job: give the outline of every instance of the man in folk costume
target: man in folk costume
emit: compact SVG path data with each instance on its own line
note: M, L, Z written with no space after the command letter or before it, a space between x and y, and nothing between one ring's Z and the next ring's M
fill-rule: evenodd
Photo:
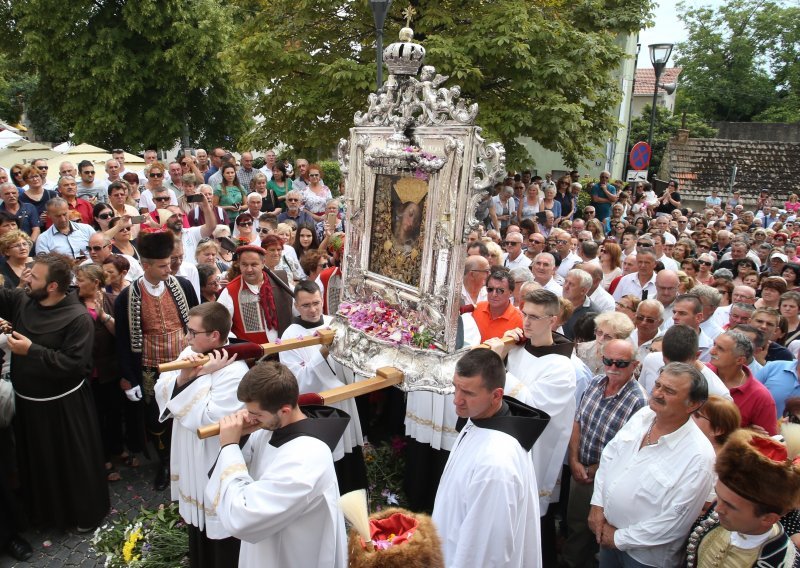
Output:
M314 393L341 386L354 380L353 373L329 357L328 346L311 346L280 352L280 361L297 377L300 393ZM351 417L350 423L333 453L340 492L344 494L356 489L367 487L366 473L361 448L363 441L355 399L351 398L331 405L348 413ZM311 335L321 329L330 327L332 316L322 316L323 303L319 287L312 281L306 280L299 282L295 288L295 307L299 315L284 332L281 339L286 340Z
M500 356L507 359L508 374L525 385L530 398L519 398L524 402L548 414L551 420L533 448L532 457L540 498L539 508L543 517L548 513L549 504L558 502L560 495L559 479L571 435L575 412L576 370L571 358L574 344L563 335L550 331L560 312L558 296L549 290L538 289L529 292L524 296L522 305L523 329L510 330L505 333L523 344L506 345L497 339L486 341ZM545 562L551 561L555 553L553 536L543 538ZM542 522L542 530L551 535L555 530L553 513Z
M291 323L291 314L292 298L285 273L281 271L274 272L265 267L265 248L271 246L273 240L280 243L280 238L275 235L268 235L263 242L264 248L252 245L238 247L236 253L241 274L232 280L223 290L218 300L230 313L233 321L231 330L237 338L259 344L276 341Z
M475 349L468 352L457 362L453 382L455 389L454 401L460 434L449 457L437 491L432 518L442 540L446 567L479 566L483 568L538 568L542 566L539 524L539 492L530 453L535 441L547 424L547 416L512 398L503 396L506 373L501 358L489 349Z
M346 534L343 516L338 504L339 492L331 453L346 429L349 417L341 410L326 406L298 406L299 391L296 379L286 367L275 361L267 361L254 366L242 379L237 394L247 409L221 419L220 442L221 449L206 489L206 502L215 504L219 520L225 528L242 541L239 559L239 568L261 568L267 564L284 568L344 568L347 564ZM245 440L240 440L247 432L252 434Z
M154 482L156 490L163 490L169 485L169 466L171 421L159 422L160 412L154 396L159 364L177 359L185 346L189 310L199 303L189 280L171 275L170 257L174 248L174 236L170 231L140 235L138 247L144 275L122 290L115 302L115 323L117 346L123 378L120 382L130 401L143 401L146 431L155 443L160 464Z
M160 420L172 420L171 459L170 463L171 483L171 499L178 502L181 515L189 528L189 557L191 566L205 568L226 567L234 564L239 552L239 541L231 536L218 521L213 504L205 502L204 494L208 479L208 472L213 465L220 448L218 436L200 440L195 432L200 427L210 425L243 407L236 395L239 382L248 369L247 364L217 350L228 343L231 319L227 310L216 301L197 305L189 311L187 334L189 346L181 352L180 359L197 360L200 354L208 354L210 359L205 365L162 373L156 385L155 394L161 412Z
M715 466L718 477L716 488L717 500L697 524L690 535L687 547L688 567L731 568L790 568L800 566L800 555L779 521L782 515L800 506L800 459L792 460L783 444L746 429L740 429L732 434L717 456Z

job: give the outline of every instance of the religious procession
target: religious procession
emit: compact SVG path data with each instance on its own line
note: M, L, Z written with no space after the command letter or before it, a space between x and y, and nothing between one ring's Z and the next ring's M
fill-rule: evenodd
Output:
M398 40L378 49L378 88L366 96L336 148L338 172L276 146L257 159L257 152L183 147L170 159L151 148L138 155L117 147L100 159L14 143L0 154L0 350L0 555L1 566L54 565L221 568L409 568L678 568L800 567L800 196L777 183L748 188L745 170L726 189L664 162L658 175L646 176L653 147L641 141L630 153L631 176L600 167L539 172L508 167L506 146L484 139L482 106L465 98L456 79L439 74L411 26L417 10L407 7ZM154 508L118 511L114 489L146 470ZM79 544L68 558L49 558L41 534L72 535ZM656 93L669 53L653 47Z

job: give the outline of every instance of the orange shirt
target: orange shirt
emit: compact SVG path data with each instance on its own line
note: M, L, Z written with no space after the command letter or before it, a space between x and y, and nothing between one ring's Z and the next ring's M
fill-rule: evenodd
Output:
M523 321L521 313L514 305L510 303L504 313L498 317L493 319L490 314L488 302L484 301L477 304L472 314L475 321L480 332L482 342L494 337L502 337L506 331L517 328L523 328Z

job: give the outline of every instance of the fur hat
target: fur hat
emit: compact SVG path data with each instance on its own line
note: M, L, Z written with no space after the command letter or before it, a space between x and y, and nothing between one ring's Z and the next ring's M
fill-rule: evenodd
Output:
M800 464L792 462L784 445L770 438L759 435L748 429L740 429L730 435L717 457L716 470L720 481L737 494L772 511L784 513L800 505Z
M355 530L351 530L348 544L349 554L349 568L445 568L440 539L431 518L426 515L398 508L389 508L371 515L371 519L384 519L398 513L414 518L418 523L416 531L408 541L383 550L367 551L362 545L360 536Z
M171 256L175 245L175 236L171 231L150 233L140 235L137 247L139 254L142 259L155 260L167 259Z

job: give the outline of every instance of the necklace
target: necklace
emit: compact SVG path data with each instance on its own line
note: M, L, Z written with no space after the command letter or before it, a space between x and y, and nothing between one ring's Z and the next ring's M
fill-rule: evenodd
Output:
M654 419L647 431L645 438L645 446L649 446L652 445L658 441L654 442L651 441L651 434L653 429L656 422L656 419Z

